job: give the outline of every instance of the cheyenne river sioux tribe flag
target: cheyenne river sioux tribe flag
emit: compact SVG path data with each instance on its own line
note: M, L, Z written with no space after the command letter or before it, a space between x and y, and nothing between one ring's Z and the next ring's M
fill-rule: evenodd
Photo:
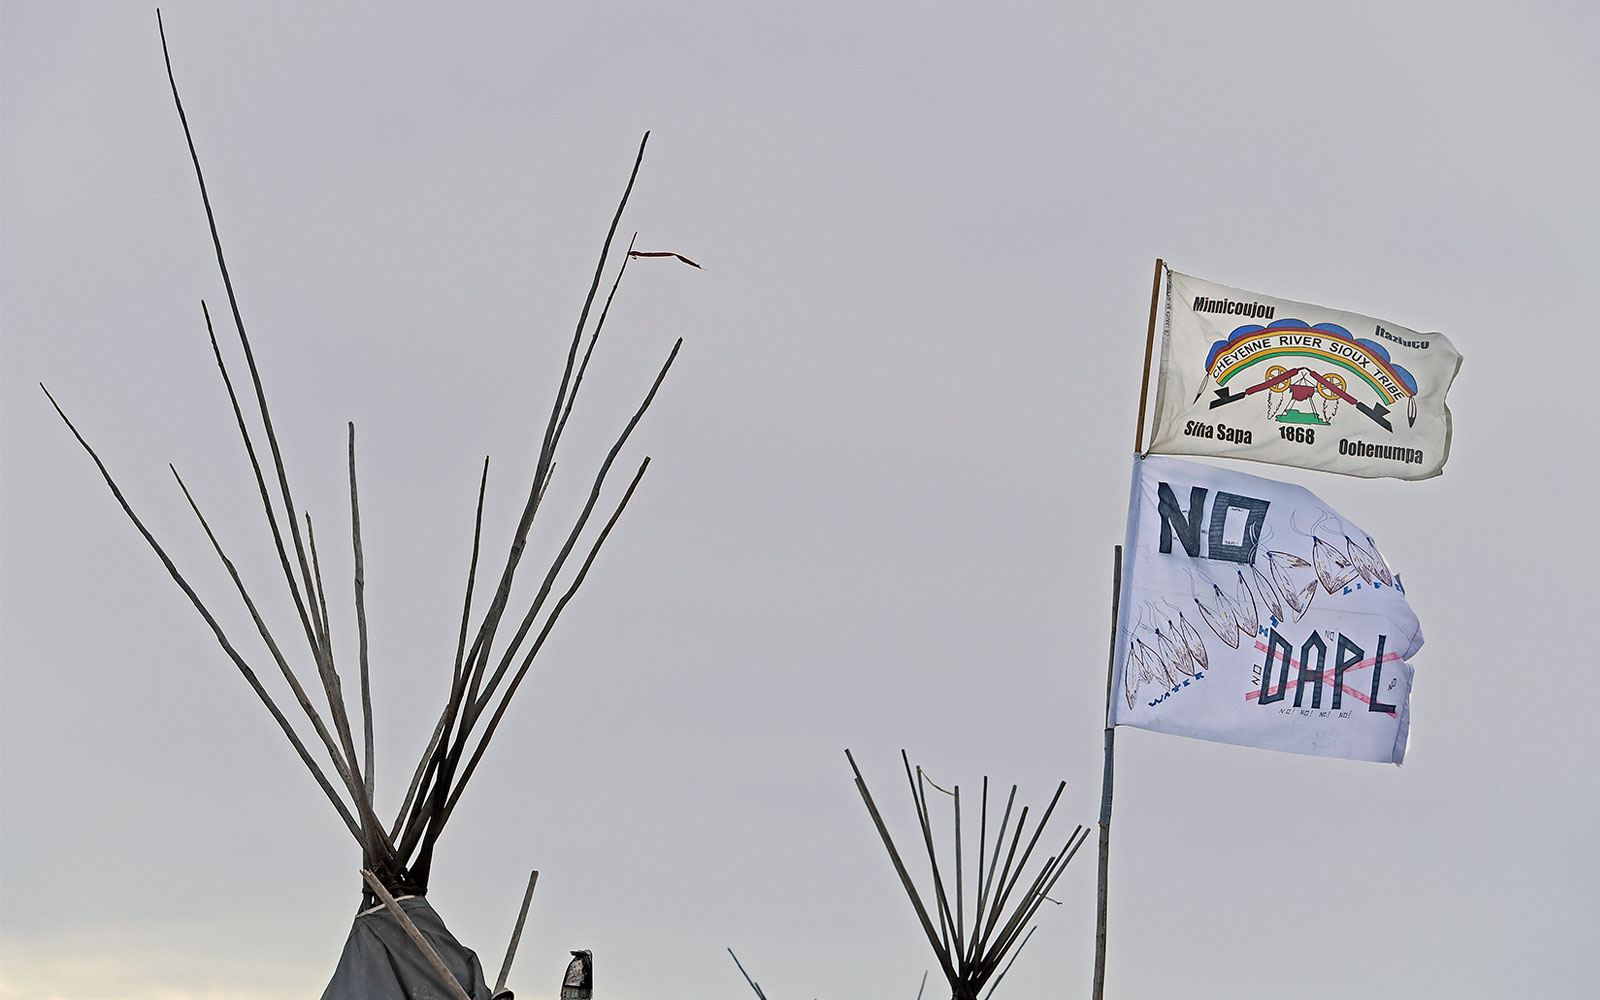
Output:
M1219 285L1169 270L1155 413L1149 452L1238 458L1365 477L1428 478L1439 474L1450 450L1451 424L1445 397L1462 357L1442 334L1416 332L1386 321Z
M1172 458L1135 456L1114 664L1111 723L1213 741L1322 756L1400 763L1406 749L1413 670L1408 661L1423 645L1419 623L1406 602L1400 578L1391 571L1372 538L1304 488Z

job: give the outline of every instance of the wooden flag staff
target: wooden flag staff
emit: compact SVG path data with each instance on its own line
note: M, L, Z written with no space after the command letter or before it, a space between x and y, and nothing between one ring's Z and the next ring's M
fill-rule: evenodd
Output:
M1165 266L1164 261L1158 258L1155 263L1145 349L1143 361L1141 387L1136 432L1135 454L1141 453L1145 447L1143 439L1150 370L1153 353L1153 347L1159 292Z

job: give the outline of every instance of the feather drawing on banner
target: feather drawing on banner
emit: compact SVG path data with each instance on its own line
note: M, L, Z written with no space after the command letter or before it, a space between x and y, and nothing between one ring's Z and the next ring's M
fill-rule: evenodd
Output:
M1340 591L1357 576L1360 572L1350 559L1333 545L1314 535L1312 559L1316 574L1324 589L1330 594Z
M1288 618L1284 610L1281 599L1276 588L1268 578L1261 573L1259 567L1252 565L1252 571L1256 590L1267 607L1268 614L1278 623L1286 622Z
M1209 662L1202 637L1180 612L1178 617L1179 627L1175 630L1182 639L1187 652L1198 670L1203 671L1209 668Z
M1364 576L1370 573L1369 581L1375 584L1380 583L1387 586L1394 586L1394 578L1369 536L1367 537L1368 547L1364 547L1346 535L1347 546L1352 562L1363 569Z
M1233 614L1236 626L1245 636L1253 636L1258 633L1260 626L1259 609L1254 595L1244 577L1242 571L1237 572L1238 585L1234 601Z
M1154 683L1156 678L1153 670L1144 654L1144 647L1141 641L1135 640L1134 646L1130 648L1130 654L1137 667L1137 680L1135 687L1140 683Z
M1169 674L1193 677L1195 672L1187 652L1181 649L1178 642L1173 639L1170 634L1164 634L1159 628L1154 631L1163 662L1167 665Z
M1136 640L1141 648L1145 660L1154 675L1154 680L1169 688L1175 686L1177 682L1164 659L1153 649L1141 640Z
M1216 599L1216 609L1211 608L1200 601L1198 597L1194 598L1202 618L1215 634L1231 648L1238 648L1240 640L1238 626L1231 610L1229 601L1217 586L1213 584L1214 595Z
M1298 621L1306 612L1314 598L1319 581L1316 571L1310 562L1292 553L1274 550L1267 553L1269 571L1289 607L1294 613L1293 621Z
M1148 668L1143 662L1142 658L1136 649L1130 649L1130 657L1137 662L1137 669L1124 669L1124 694L1130 711L1136 703L1136 693L1140 683L1149 681L1153 678Z

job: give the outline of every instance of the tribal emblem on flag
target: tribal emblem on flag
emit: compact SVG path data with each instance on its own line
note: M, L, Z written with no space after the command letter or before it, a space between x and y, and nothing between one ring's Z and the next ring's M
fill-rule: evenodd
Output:
M1214 385L1214 396L1209 405L1213 410L1265 392L1267 417L1281 424L1323 426L1331 424L1343 401L1385 430L1393 432L1389 413L1404 403L1408 427L1416 423L1418 382L1411 373L1391 360L1388 350L1376 341L1355 338L1343 327L1329 322L1312 326L1296 319L1283 319L1266 326L1248 324L1236 328L1226 339L1213 342L1206 361L1206 378L1201 390Z
M1243 459L1357 476L1424 479L1439 475L1450 451L1451 421L1445 398L1462 358L1442 333L1419 333L1391 321L1229 287L1166 269L1166 300L1149 452Z

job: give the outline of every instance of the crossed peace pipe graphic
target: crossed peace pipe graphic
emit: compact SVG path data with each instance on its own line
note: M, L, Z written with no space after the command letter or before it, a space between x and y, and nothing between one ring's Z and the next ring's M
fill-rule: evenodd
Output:
M1226 386L1215 389L1217 398L1210 402L1209 408L1214 409L1247 397L1264 389L1279 387L1288 388L1287 381L1303 371L1320 384L1319 392L1330 398L1339 398L1345 400L1380 426L1392 433L1393 429L1386 416L1391 411L1380 402L1370 407L1360 402L1345 391L1342 379L1327 376L1305 366L1285 370L1274 366L1268 373L1267 379L1241 392L1231 392Z

